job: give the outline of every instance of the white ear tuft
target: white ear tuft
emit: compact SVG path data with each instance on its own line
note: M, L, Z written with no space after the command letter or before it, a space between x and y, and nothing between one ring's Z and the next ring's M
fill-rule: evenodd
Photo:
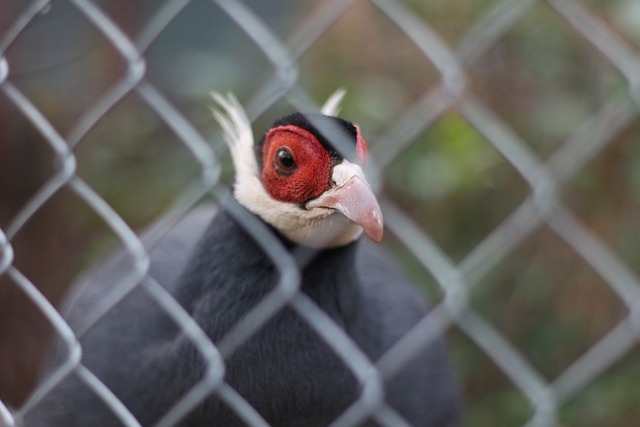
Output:
M338 88L327 100L324 104L321 110L322 114L329 116L336 116L339 114L341 107L340 105L343 98L346 93L346 89L342 88Z
M255 156L254 147L254 140L250 122L243 108L235 96L230 92L225 96L216 92L212 92L211 95L219 108L211 108L214 117L224 131L224 138L230 150L233 162L236 169L236 182L247 179L251 180L259 175L258 166Z

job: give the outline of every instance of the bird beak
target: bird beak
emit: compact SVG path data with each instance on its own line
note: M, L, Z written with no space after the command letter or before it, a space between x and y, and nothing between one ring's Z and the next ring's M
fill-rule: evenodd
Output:
M383 233L383 216L377 200L363 174L359 166L351 164L346 166L351 172L346 180L339 177L345 175L345 168L335 170L344 165L338 165L334 168L334 181L339 184L330 189L317 198L307 203L307 208L322 207L336 210L340 212L351 221L361 226L369 237L376 242L381 241ZM358 168L353 171L353 167Z

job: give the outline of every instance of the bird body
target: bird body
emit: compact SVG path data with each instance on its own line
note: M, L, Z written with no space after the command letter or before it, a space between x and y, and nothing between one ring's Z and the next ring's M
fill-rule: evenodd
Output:
M227 137L236 167L234 194L216 210L203 207L186 216L149 249L151 264L148 275L162 284L214 343L220 347L224 357L224 383L245 399L270 426L327 426L358 400L363 388L355 374L314 327L290 305L284 305L244 341L229 350L224 343L239 322L278 287L282 276L277 261L242 221L243 216L255 219L293 259L300 274L299 292L321 309L373 363L426 315L427 308L389 257L372 243L358 238L363 230L375 241L382 237L382 215L362 170L367 148L358 128L340 119L295 115L275 123L259 144L262 156L256 156L246 118L233 98L215 97L227 114L215 113ZM106 385L142 425L153 425L212 368L192 340L141 286L129 293L82 337L82 364ZM457 392L442 340L433 341L397 375L384 382L385 402L412 425L428 427L457 426L460 420ZM26 418L26 426L57 426L120 425L114 413L74 373L43 399ZM77 329L111 287L126 276L128 257L120 253L80 280L65 317ZM181 426L243 426L245 421L214 391L181 420ZM352 138L351 153L344 153L321 135L315 125L332 124ZM379 425L370 419L361 425ZM289 185L289 177L300 182Z

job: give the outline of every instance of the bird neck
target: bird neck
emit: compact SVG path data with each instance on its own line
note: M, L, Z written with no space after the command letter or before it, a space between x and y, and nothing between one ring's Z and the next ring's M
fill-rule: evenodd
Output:
M201 312L200 319L206 319L202 325L212 339L219 338L264 298L278 287L282 276L278 270L277 263L270 248L258 243L254 233L272 233L279 240L271 244L282 243L284 249L292 255L301 273L300 290L308 296L334 320L345 327L352 322L361 299L355 268L356 242L336 248L321 250L296 245L262 222L257 223L252 214L236 202L225 202L198 244L189 264L184 272L176 298L184 306ZM261 226L247 228L247 218L253 219L249 223Z
M270 232L271 236L275 237L285 250L292 255L301 273L302 278L301 289L313 297L321 293L332 293L335 297L348 296L356 286L355 259L359 238L343 245L324 249L306 246L293 241L274 226L239 203L234 197L230 197L226 204L225 212L227 211L238 229L236 233L241 235L247 247L253 246L250 250L254 256L262 256L275 269L274 262L271 258L270 248L262 249L255 234L262 232ZM260 223L262 231L258 230L259 227L248 227L252 221L255 225L256 221ZM250 254L244 253L245 258ZM246 221L249 216L251 221Z
M356 251L358 244L358 240L349 244L335 248L320 250L299 246L295 248L294 255L302 273L302 277L300 289L325 311L330 317L344 328L349 330L349 325L355 321L362 298L361 291L357 277L355 266Z

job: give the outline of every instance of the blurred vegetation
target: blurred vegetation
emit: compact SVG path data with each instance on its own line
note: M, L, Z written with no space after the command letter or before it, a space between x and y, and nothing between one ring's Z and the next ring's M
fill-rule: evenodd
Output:
M548 158L575 130L609 100L627 97L628 84L618 70L543 2L538 3L468 70L469 92L516 132L542 160ZM548 382L553 380L629 313L604 280L568 245L548 227L542 225L472 289L472 306L517 347ZM526 182L500 153L453 108L424 130L391 163L382 176L384 196L399 206L458 264L531 194ZM300 57L298 86L319 103L340 86L348 89L342 115L359 123L371 145L380 150L395 141L379 139L421 96L440 82L437 70L401 29L369 2L357 2ZM75 148L80 174L135 230L146 226L172 206L180 192L199 175L199 165L175 135L134 92L109 111ZM246 103L273 74L273 67L245 34L211 3L193 1L147 50L147 77L222 154L216 127L208 113L209 90L233 91ZM64 136L81 116L121 76L125 65L106 39L71 7L55 4L47 13L37 17L9 49L10 81L26 94ZM640 275L640 197L640 120L636 120L562 188L562 201L635 272ZM98 216L66 188L55 196L35 220L16 236L16 264L38 283L59 283L47 295L56 302L74 273L119 243ZM465 395L468 426L520 426L534 414L531 406L504 373L472 342L453 326L448 336L455 366ZM636 426L640 417L640 352L637 347L563 406L559 417L564 426ZM20 120L1 135L0 178L0 227L4 227L25 201L55 172L49 147L25 120ZM436 2L410 1L405 4L414 14L429 23L453 49L461 42L470 27L500 1L494 0L455 0ZM640 3L636 0L591 0L582 2L633 48L640 50ZM248 3L283 40L300 30L320 6L313 2L252 2ZM98 2L132 38L157 10L156 1L126 2ZM387 235L386 243L435 304L443 297L433 277L393 235ZM255 130L260 133L281 112L292 108L283 100L257 119ZM24 169L8 166L8 153L18 156L12 144L22 144ZM20 8L0 5L2 32ZM56 234L48 237L49 249L36 250L45 225L56 227ZM40 280L43 266L68 266L46 280ZM22 116L1 96L0 106L5 117ZM38 169L26 182L22 177L38 157ZM224 181L229 183L232 171L224 154ZM15 328L5 317L2 332ZM35 255L50 262L35 264Z

